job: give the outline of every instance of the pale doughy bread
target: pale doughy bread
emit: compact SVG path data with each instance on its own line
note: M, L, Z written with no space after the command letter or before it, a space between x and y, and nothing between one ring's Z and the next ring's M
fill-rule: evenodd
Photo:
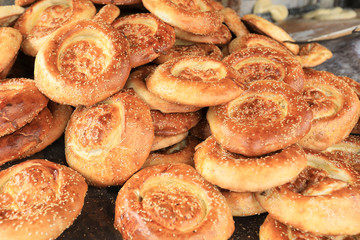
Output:
M80 107L75 110L70 119L65 132L65 150L66 160L70 167L81 173L91 185L99 186L103 187L113 185L121 185L142 166L149 154L154 136L154 132L149 108L135 93L132 89L123 90L102 102L90 107Z
M32 79L18 78L14 78L12 79L8 79L1 81L0 88L0 137L11 133L19 129L25 125L33 120L46 106L48 102L48 98L45 96L36 88L35 83Z
M271 80L259 80L251 83L248 89L243 92L239 97L225 104L212 107L210 107L207 113L207 118L213 135L223 148L229 151L247 156L257 156L273 152L294 144L305 136L310 130L312 118L312 113L305 100L302 95L287 84L283 82Z
M146 82L147 77L156 69L156 65L147 65L138 68L131 73L125 85L125 88L132 88L139 96L141 98L149 105L150 109L155 110L159 110L164 113L185 112L193 112L198 110L201 108L195 106L179 104L171 102L166 101L160 97L152 93L147 89Z
M234 222L229 208L226 201L217 188L205 181L191 166L184 164L165 164L148 167L140 171L130 178L120 190L117 197L115 205L115 218L114 222L115 228L121 232L123 239L135 239L139 240L146 239L203 239L226 240L231 236L234 230Z
M17 30L13 28L9 27L0 27L0 48L2 52L0 55L0 80L6 78L17 57L20 46L22 42L22 37L21 33Z
M360 233L360 206L359 202L360 196L360 175L351 166L339 160L310 150L306 151L308 162L308 167L300 173L298 177L289 183L262 192L256 193L256 198L260 203L275 219L299 229L317 234L328 235L355 235Z
M130 73L129 52L129 46L128 42L122 34L112 26L92 20L81 20L64 25L62 28L57 30L41 49L37 55L35 61L34 77L36 84L40 91L54 101L63 104L75 106L84 105L89 106L101 101L112 95L122 89Z
M36 56L39 50L49 38L49 37L55 30L68 23L83 19L89 19L95 16L96 11L95 7L90 0L43 0L35 3L25 10L25 11L17 20L14 26L14 28L18 29L24 38L21 48L24 53L31 56Z
M238 192L253 192L262 191L277 186L281 185L290 181L298 175L307 165L307 161L303 149L297 145L292 145L284 149L274 153L257 157L247 157L227 151L217 142L214 137L210 137L196 147L196 151L194 157L195 167L200 174L208 181L222 188Z
M151 62L163 53L170 49L175 44L175 31L172 27L150 13L144 13L140 14L134 14L119 18L112 25L123 33L128 40L130 45L130 64L133 68Z
M243 91L243 82L237 72L231 67L220 61L207 57L187 56L189 57L181 57L170 60L158 66L146 81L146 85L149 90L156 95L167 101L176 103L201 107L217 105L230 101L240 95Z
M208 34L217 30L221 27L223 19L222 15L216 10L214 8L210 1L206 0L189 0L185 1L173 0L143 0L143 5L152 13L164 21L173 26L182 29L182 30L196 34Z
M27 240L45 240L57 238L65 229L69 227L81 212L88 187L83 177L75 171L65 166L41 159L35 159L20 163L0 172L0 184L1 188L0 195L0 239Z
M314 118L312 124L311 130L298 143L305 148L317 150L324 150L328 147L343 140L348 136L359 119L360 109L360 102L357 96L351 87L345 82L330 72L322 71L318 71L310 69L306 69L305 74L306 78L304 84L303 95L308 103L313 113Z

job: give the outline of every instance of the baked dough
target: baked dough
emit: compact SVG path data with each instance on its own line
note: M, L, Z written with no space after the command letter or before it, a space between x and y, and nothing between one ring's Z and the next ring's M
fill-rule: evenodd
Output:
M259 80L251 83L248 88L237 98L225 104L212 107L210 107L207 113L207 118L213 135L223 148L229 151L247 156L257 156L273 152L282 149L295 143L305 136L310 130L312 118L312 113L306 102L301 94L283 82L271 80Z
M34 74L36 85L40 91L54 101L63 104L75 106L84 105L89 106L101 101L112 95L122 89L130 73L129 52L129 46L128 42L123 35L112 26L92 20L81 20L67 24L53 34L51 39L49 39L36 56Z
M0 80L6 78L6 77L11 69L16 60L22 41L22 37L21 33L17 30L13 28L9 27L0 27L0 48L2 52L0 56Z
M241 94L243 90L243 82L240 78L239 74L231 67L220 61L207 57L187 56L189 57L180 57L166 62L158 66L146 81L146 85L149 91L167 101L187 105L191 105L201 107L216 105L227 102L235 98Z
M0 88L0 137L14 132L33 120L46 106L48 102L48 98L45 96L36 88L35 83L32 79L18 78L14 78L12 79L8 79L1 81Z
M156 95L150 92L147 88L146 84L146 80L151 73L156 69L156 65L145 65L147 66L142 66L132 71L126 83L125 88L132 88L138 95L141 98L149 105L150 109L155 110L159 110L164 113L169 113L190 112L195 112L201 108L199 107L188 105L179 104L167 101Z
M159 56L158 58L154 60L154 63L161 64L166 62L167 61L177 57L188 56L199 56L210 57L219 60L223 59L223 55L220 49L220 48L213 44L208 44L194 43L196 44L186 45L175 45L164 53Z
M196 125L200 121L201 117L200 112L180 113L163 113L156 110L151 110L151 114L153 121L155 135L165 135L167 136L174 135L186 132Z
M259 236L259 240L291 240L295 239L302 240L309 240L307 239L316 240L360 240L360 235L351 236L347 235L334 236L313 234L308 232L299 230L292 227L284 224L276 220L270 215L268 215L263 223L260 227Z
M0 27L7 27L12 25L16 20L25 10L23 7L15 5L8 5L6 6L0 6Z
M83 19L89 19L95 16L96 11L95 7L90 0L43 0L35 3L25 10L25 12L19 17L14 26L14 28L18 29L24 38L21 48L25 54L35 57L41 46L43 46L51 34L60 27L68 23Z
M271 38L264 35L249 33L249 34L239 37L234 38L229 44L229 52L232 53L241 49L241 48L258 47L265 47L274 48L279 51L283 51L289 54L292 54L289 49L288 49L283 45L277 41Z
M235 192L222 189L221 192L222 194L225 198L229 206L233 216L237 217L237 216L241 217L257 215L265 212L267 211L263 208L262 208L258 201L256 199L254 193L250 192Z
M219 29L215 31L205 35L205 34L202 35L198 34L194 34L175 27L175 33L177 38L188 41L197 43L218 44L226 44L231 41L232 36L230 31L223 23Z
M224 8L220 11L224 18L224 22L231 31L232 32L234 33L236 37L240 37L249 34L249 30L246 27L241 20L240 16L232 9L230 8Z
M299 55L296 56L296 59L300 62L303 67L313 67L317 66L321 64L332 57L333 55L331 51L324 46L318 43L309 43L300 47Z
M195 168L206 180L222 188L237 192L253 192L262 191L277 186L281 185L290 181L294 178L306 167L307 161L303 149L297 145L292 145L282 150L270 154L257 157L248 157L238 154L232 153L226 150L211 136L196 147L196 151L194 156Z
M267 47L253 46L255 47L242 48L232 53L223 59L223 62L231 66L237 70L242 78L248 85L251 81L262 80L271 80L282 81L288 84L294 89L299 91L303 88L304 74L301 64L291 55L285 51Z
M27 240L45 240L57 238L65 229L69 227L81 212L88 187L83 177L75 171L65 166L41 159L35 159L20 163L0 172L0 239Z
M119 18L112 25L124 34L130 43L130 64L133 68L150 62L157 58L160 54L165 52L173 46L175 41L175 33L173 27L172 27L150 13L144 13L140 14L134 14Z
M314 117L311 129L298 143L305 148L317 150L324 150L328 147L343 140L348 136L359 119L360 109L360 102L356 94L348 84L330 72L322 71L318 71L311 69L306 69L304 87L302 93L311 108Z
M187 1L179 0L143 0L143 4L145 8L165 22L184 31L196 34L200 34L205 35L218 30L222 26L223 18L219 11L214 8L210 1L206 0L185 0Z
M163 165L158 165L146 168L140 171L130 178L120 190L117 197L115 205L115 228L121 232L123 239L135 239L139 240L152 239L204 239L225 240L230 238L234 230L234 222L229 208L224 198L216 187L210 184L201 177L192 166L184 164L167 164Z
M184 140L188 135L188 132L189 131L173 135L168 135L170 136L164 135L155 135L155 137L153 143L151 147L151 151L155 151L157 150L166 148L178 143Z
M278 26L263 18L259 16L252 14L247 14L242 17L242 21L244 22L246 26L259 33L264 34L276 40L287 47L292 53L296 55L299 51L299 47L297 44L286 42L284 41L289 41L291 42L295 40L288 34L288 33Z
M93 19L94 20L108 24L111 24L120 14L120 10L116 5L112 4L106 4L97 12Z
M307 150L308 167L300 173L298 177L289 183L262 192L256 193L256 198L265 209L276 219L301 230L323 235L355 235L360 233L360 207L359 203L360 193L360 184L359 186L360 175L351 166L340 160L323 155L311 150Z
M142 167L143 168L150 166L162 164L179 163L187 164L194 167L194 162L193 157L195 152L195 148L201 141L192 136L188 135L185 139L171 146L151 152L148 157L146 161Z
M82 174L91 185L102 187L113 185L121 185L142 166L149 154L154 136L153 126L149 108L136 94L132 89L121 90L121 91L102 102L90 107L79 107L75 110L70 119L65 132L65 154L68 165Z

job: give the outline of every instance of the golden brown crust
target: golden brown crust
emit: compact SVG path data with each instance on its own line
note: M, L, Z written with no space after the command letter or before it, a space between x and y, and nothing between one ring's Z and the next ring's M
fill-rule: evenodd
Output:
M24 38L21 48L24 53L35 57L40 48L47 40L52 33L63 25L82 19L90 19L95 16L96 11L95 7L90 0L43 0L35 3L25 10L24 14L19 17L14 26L14 27L20 31Z
M312 113L306 102L301 94L283 82L268 80L259 80L250 84L248 89L243 92L239 97L225 104L211 107L207 113L207 118L213 135L222 146L229 151L249 156L257 156L273 152L296 143L299 140L310 130L312 117Z
M311 150L306 150L306 154L308 159L308 167L300 173L298 177L289 183L256 194L256 198L265 209L275 218L296 228L318 234L327 235L355 235L360 233L360 207L359 203L360 197L360 175L351 166L340 160L323 155Z
M271 38L264 35L250 33L250 34L245 35L240 37L237 37L230 42L229 45L229 52L232 53L242 48L255 47L265 47L274 48L279 51L283 51L289 54L292 54L285 46L281 44L277 41Z
M208 34L217 30L221 27L223 19L221 14L216 10L208 0L200 0L196 1L192 0L143 0L143 5L153 14L172 26L180 28L184 31L189 32L196 34Z
M195 152L195 148L201 141L192 136L187 136L185 139L173 145L166 148L151 152L148 157L146 161L142 167L143 168L154 165L165 164L176 163L180 163L187 164L194 167L194 162L193 157Z
M294 41L294 39L280 27L261 17L253 14L246 14L241 18L242 20L246 25L246 26L255 31L259 33L264 34L276 40L287 47L294 55L298 54L299 50L299 46L296 44L285 42L286 41Z
M233 216L241 216L239 217L250 216L260 214L265 212L267 211L263 208L261 206L255 198L255 197L254 193L250 192L234 192L222 189L221 192L222 194L225 198L229 206Z
M206 118L206 111L205 114L197 125L190 129L190 134L202 140L204 140L211 136L211 131L210 127Z
M260 226L259 237L260 240L290 240L294 239L299 240L360 240L360 235L352 236L333 236L317 235L307 232L296 229L282 223L276 220L270 215L268 215L265 220L263 224Z
M153 120L154 130L155 135L166 135L164 136L174 135L186 132L196 125L200 121L201 117L200 112L180 113L163 113L156 110L152 110L151 115Z
M25 10L23 7L15 5L9 5L5 6L0 6L0 27L5 27L12 26L13 24L16 20ZM0 38L3 40L3 37Z
M185 132L174 135L167 136L165 135L155 135L154 140L152 144L151 151L155 151L161 149L163 149L178 143L182 141L188 136L188 132Z
M200 107L193 106L174 103L166 101L152 93L148 90L146 85L145 80L155 69L157 65L149 65L143 66L138 68L131 73L125 85L125 88L132 88L139 96L141 98L149 105L150 109L154 110L158 110L164 113L183 112L192 112L196 111L200 109Z
M106 4L123 5L130 5L137 4L141 3L141 0L90 0L94 3L99 4Z
M329 155L340 160L348 163L353 166L356 170L360 172L360 136L358 135L350 135L342 141L338 143L332 145L326 149L321 152L324 154Z
M301 64L304 67L313 67L317 66L321 64L332 57L333 55L331 51L324 46L318 43L309 43L300 47L299 55L295 57Z
M0 140L0 165L13 160L18 159L24 156L26 152L30 151L43 141L45 139L51 128L52 118L52 114L48 108L44 108L31 122L27 124L23 127L12 133L1 137Z
M344 76L338 76L338 78L339 78L347 83L354 91L360 100L360 83L351 78ZM358 119L358 121L355 125L351 132L353 134L360 134L360 122Z
M37 1L38 0L15 0L14 3L15 1L15 5L20 6L24 6L28 5Z
M232 234L234 230L234 224L229 207L228 207L224 198L221 194L215 187L204 180L191 166L184 164L167 164L149 167L142 170L129 179L119 192L115 204L115 228L121 232L123 239L224 239L228 239Z
M48 98L43 95L36 87L34 81L30 79L20 78L15 78L11 79L8 79L1 81L0 90L0 137L14 132L22 127L26 124L32 121L39 112L45 108L48 102Z
M61 137L65 130L67 123L70 118L72 111L73 113L73 109L72 107L67 105L63 105L53 102L49 102L48 107L52 115L50 128L45 137L36 145L23 153L19 158L24 158L32 155L41 151Z
M96 14L93 19L94 20L108 24L111 24L120 14L120 9L116 6L113 4L107 4L101 8Z
M226 150L217 142L215 138L211 136L196 147L196 151L194 157L195 167L200 174L208 181L222 188L238 192L253 192L262 191L288 182L297 176L306 166L307 161L303 149L297 145L292 145L284 149L274 153L257 157L248 157L238 154L232 153Z
M189 32L183 30L175 27L175 33L177 38L188 41L193 42L199 43L216 44L226 44L231 41L232 36L230 31L224 24L217 30L209 33L205 35L196 34Z
M28 240L33 239L41 240L57 238L65 229L69 227L80 213L84 204L84 200L87 190L87 185L83 177L75 171L65 166L40 159L36 159L23 162L0 172L0 184L1 188L0 195L0 239Z
M123 33L126 37L130 45L130 64L133 68L150 62L157 58L162 53L170 49L175 44L175 33L173 27L172 27L153 15L148 13L144 13L140 14L134 14L119 18L112 25Z
M304 73L301 64L291 55L285 51L267 47L254 46L254 47L243 48L239 49L223 59L224 62L237 70L246 83L258 80L273 80L282 81L288 84L296 90L300 91L303 87L304 83Z
M0 48L2 52L0 56L0 80L6 78L6 77L14 63L17 57L20 46L22 42L22 37L21 33L17 30L13 28L9 27L0 27Z
M223 55L220 49L216 45L212 44L203 44L197 43L199 44L183 45L176 45L164 53L159 56L158 58L154 60L155 63L160 64L164 63L167 61L177 57L188 56L199 56L210 57L218 60L222 60L223 56Z
M312 122L312 126L310 132L303 138L298 143L305 148L317 150L323 150L330 146L343 140L349 135L359 118L360 110L360 101L355 93L348 84L340 79L332 73L324 71L318 71L310 69L305 69L305 77L304 88L302 93L309 105L313 113L314 118Z
M241 20L240 16L232 9L230 8L224 8L220 11L224 18L224 22L228 27L235 35L236 37L240 37L249 34L249 30L247 28Z
M166 62L158 66L150 76L146 80L146 85L149 90L156 95L167 101L172 102L200 107L210 106L225 103L235 98L241 94L243 90L243 82L237 72L231 67L220 61L207 57L200 57L190 56L188 57L180 57Z
M76 22L70 23L59 29L45 45L44 45L36 56L34 73L36 85L39 89L42 92L52 100L59 103L75 106L82 105L89 106L101 101L119 91L124 85L130 73L129 54L129 46L127 41L123 35L118 31L114 27L90 20L81 20Z
M142 166L149 154L154 136L154 132L149 108L135 93L132 89L123 90L102 102L90 107L79 107L75 110L70 119L65 132L65 150L66 160L69 166L81 173L91 185L100 186L121 185L135 172Z

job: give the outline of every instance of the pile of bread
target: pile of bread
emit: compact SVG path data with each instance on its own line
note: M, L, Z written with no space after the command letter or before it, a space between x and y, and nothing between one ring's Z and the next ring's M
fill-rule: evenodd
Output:
M360 111L360 84L350 78L312 69L333 56L330 50L317 43L298 46L285 31L267 20L252 14L241 16L213 0L117 0L110 3L106 0L43 0L35 2L17 1L13 12L4 17L0 14L0 45L6 52L0 58L0 164L28 157L50 145L64 133L67 167L43 159L25 160L0 172L0 239L53 239L59 236L81 212L88 184L97 187L122 186L116 199L114 225L124 239L230 239L235 229L233 216L247 216L269 212L259 234L260 239L357 239L360 232L360 182L358 155L360 144L357 127ZM34 79L7 78L19 50L35 58ZM132 12L123 15L119 12L132 4Z

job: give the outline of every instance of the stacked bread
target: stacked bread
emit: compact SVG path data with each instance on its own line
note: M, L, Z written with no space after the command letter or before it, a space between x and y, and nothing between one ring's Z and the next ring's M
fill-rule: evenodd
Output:
M114 225L124 239L229 239L234 231L233 216L246 216L267 212L269 216L260 232L260 239L279 239L272 231L279 232L282 237L288 228L303 236L330 237L336 235L347 237L360 234L360 197L356 153L329 153L332 149L343 150L342 143L352 142L348 137L359 119L360 101L356 92L359 85L356 81L327 72L310 69L331 57L333 53L319 44L296 45L285 31L265 19L251 14L240 17L232 10L213 0L184 1L156 0L143 0L142 4L148 12L122 16L118 7L105 1L93 1L103 5L97 13L92 2L85 0L42 0L29 6L14 25L24 37L21 48L24 53L35 57L34 79L9 79L2 81L1 125L0 152L8 151L6 161L28 156L44 148L65 132L65 156L72 175L71 188L79 187L79 196L76 200L81 210L85 189L82 178L93 187L122 186L116 199ZM46 166L24 173L46 181L49 170L59 167ZM78 209L60 229L49 228L49 238L57 237L79 213ZM0 219L0 235L8 226L7 219ZM0 201L5 201L10 193L0 190ZM118 5L139 3L125 0L113 2ZM58 180L58 170L52 170L49 175ZM21 192L20 186L8 186L15 192ZM24 188L36 188L37 184L24 184Z

